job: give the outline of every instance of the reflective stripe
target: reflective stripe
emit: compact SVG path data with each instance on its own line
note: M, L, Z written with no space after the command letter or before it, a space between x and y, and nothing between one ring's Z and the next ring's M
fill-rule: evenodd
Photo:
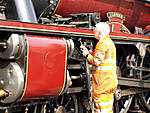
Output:
M101 59L104 59L104 55L99 53L95 53L95 56Z
M113 100L108 101L110 102L105 102L95 103L95 106L109 106L110 104L113 105Z
M112 106L111 108L102 110L101 111L100 113L113 113Z
M101 62L96 58L94 58L94 62L99 65Z
M108 113L112 112L113 113L113 108L112 110L113 106L113 100L108 101L110 102L105 102L95 103L95 111L99 113Z
M116 63L116 59L107 59L103 61L101 62L103 63Z
M116 66L93 66L93 70L116 70Z

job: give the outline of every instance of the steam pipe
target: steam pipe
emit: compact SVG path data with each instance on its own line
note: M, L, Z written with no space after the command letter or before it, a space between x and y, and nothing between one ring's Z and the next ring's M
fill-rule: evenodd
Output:
M37 20L34 8L31 0L14 0L15 2L17 12L19 20L22 22L37 23Z

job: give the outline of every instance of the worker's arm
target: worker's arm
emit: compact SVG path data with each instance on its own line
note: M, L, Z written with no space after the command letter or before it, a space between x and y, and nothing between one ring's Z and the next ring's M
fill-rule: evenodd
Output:
M99 43L97 44L93 55L89 53L87 53L89 54L85 56L87 56L87 60L93 65L95 66L99 66L104 59L106 51L107 51L107 44L103 42L104 43Z

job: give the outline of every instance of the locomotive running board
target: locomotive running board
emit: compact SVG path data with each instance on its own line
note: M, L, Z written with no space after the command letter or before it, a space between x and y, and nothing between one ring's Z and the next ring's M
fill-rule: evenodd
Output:
M31 23L20 22L16 21L12 21L0 20L0 31L14 32L23 33L29 33L40 34L55 35L60 36L71 37L94 38L94 34L92 30L87 29L83 29L60 26L50 25L35 24ZM133 34L128 34L128 35L124 33L115 33L111 32L110 35L113 40L117 40L131 41L138 42L136 41L149 42L150 40L150 36L139 35Z
M0 31L14 32L25 33L29 33L44 34L62 36L60 37L64 36L71 37L93 37L94 39L94 34L92 30L82 29L80 29L68 27L53 25L47 25L37 24L29 23L14 21L10 21L0 20Z

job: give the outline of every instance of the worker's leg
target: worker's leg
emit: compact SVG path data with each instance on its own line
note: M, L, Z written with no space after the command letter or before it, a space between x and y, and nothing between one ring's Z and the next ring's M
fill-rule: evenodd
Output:
M102 94L100 97L100 102L99 103L95 102L94 101L95 105L95 113L113 113L113 108L114 94L112 93L110 94Z

